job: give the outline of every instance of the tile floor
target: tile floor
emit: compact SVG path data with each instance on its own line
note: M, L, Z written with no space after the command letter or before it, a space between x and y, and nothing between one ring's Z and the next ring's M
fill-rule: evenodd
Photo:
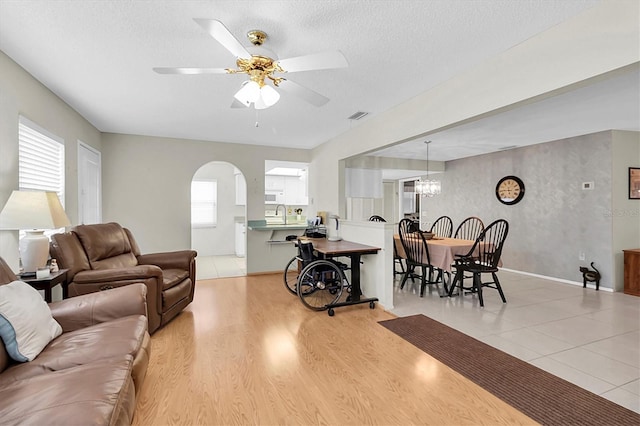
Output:
M246 275L246 258L233 255L226 255L222 256L196 256L196 279L207 279L227 277L243 276Z
M640 412L640 298L623 294L596 290L500 270L498 275L508 303L503 304L497 291L490 289L484 291L484 308L479 307L477 296L471 294L450 298L439 298L437 287L428 288L423 298L419 298L419 284L413 285L410 280L402 291L399 287L399 278L396 282L393 314L404 316L421 313L461 331L471 336L636 412Z
M498 274L508 303L503 304L496 290L486 289L484 293L485 307L480 309L476 295L440 299L437 288L429 286L423 298L419 298L418 287L409 281L403 290L399 290L399 279L395 282L394 315L403 316L421 313L461 331L471 336L636 412L640 412L640 298L619 293L595 290L505 271ZM246 260L233 255L225 256L197 256L197 279L239 276L246 275Z

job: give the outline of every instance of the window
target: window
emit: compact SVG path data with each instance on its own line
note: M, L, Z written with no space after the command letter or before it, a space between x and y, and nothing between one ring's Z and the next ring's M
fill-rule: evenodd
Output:
M191 222L193 227L214 227L217 223L217 180L193 180L191 184Z
M65 203L64 154L64 140L50 133L24 117L19 116L19 132L18 136L19 148L18 166L19 170L19 190L35 190L56 192L64 209ZM49 236L55 233L64 232L64 228L53 230L45 230L45 235ZM20 229L20 238L24 237L24 231Z
M64 143L62 139L51 134L26 118L20 116L19 121L19 190L36 190L56 192L63 206L65 205L65 198L64 189L65 185L64 174Z

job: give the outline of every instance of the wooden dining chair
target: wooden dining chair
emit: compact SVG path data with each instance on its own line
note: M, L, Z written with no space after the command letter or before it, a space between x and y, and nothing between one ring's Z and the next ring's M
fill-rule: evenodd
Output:
M431 264L428 246L423 233L416 229L415 222L409 219L402 219L398 225L399 237L406 256L406 269L400 286L401 290L409 277L413 282L418 275L415 272L416 267L421 267L421 276L420 297L423 297L426 286L432 284L438 284L443 278L442 269L437 269L438 273L435 280L431 279L432 273L435 268Z
M441 216L434 222L429 231L439 237L448 238L452 237L453 229L453 223L451 218L447 216Z
M498 267L509 228L508 222L503 219L498 219L486 227L478 237L473 246L467 254L463 255L455 255L458 261L458 265L455 278L449 290L449 296L452 296L455 287L458 286L460 294L464 294L466 289L470 293L477 293L481 308L484 306L482 289L485 287L495 288L498 292L504 304L506 300L498 278L496 274ZM465 272L472 274L473 278L473 283L472 287L467 288L463 286L462 279ZM482 282L482 274L491 274L493 281Z

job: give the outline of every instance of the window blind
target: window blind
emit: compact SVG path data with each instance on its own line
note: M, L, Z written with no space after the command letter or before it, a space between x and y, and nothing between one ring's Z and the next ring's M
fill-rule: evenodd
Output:
M19 190L36 190L56 192L63 206L65 205L64 189L65 185L64 174L64 144L62 139L48 132L24 117L20 117L19 122Z
M193 227L209 227L216 226L217 222L217 181L213 180L193 180L191 184L191 222Z

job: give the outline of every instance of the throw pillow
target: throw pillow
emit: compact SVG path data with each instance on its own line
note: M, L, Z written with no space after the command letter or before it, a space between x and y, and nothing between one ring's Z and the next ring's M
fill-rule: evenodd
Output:
M5 285L0 285L0 337L3 341L9 356L13 359L20 362L31 361L40 353L49 342L62 333L62 328L52 316L50 309L38 291L22 281L14 281Z

